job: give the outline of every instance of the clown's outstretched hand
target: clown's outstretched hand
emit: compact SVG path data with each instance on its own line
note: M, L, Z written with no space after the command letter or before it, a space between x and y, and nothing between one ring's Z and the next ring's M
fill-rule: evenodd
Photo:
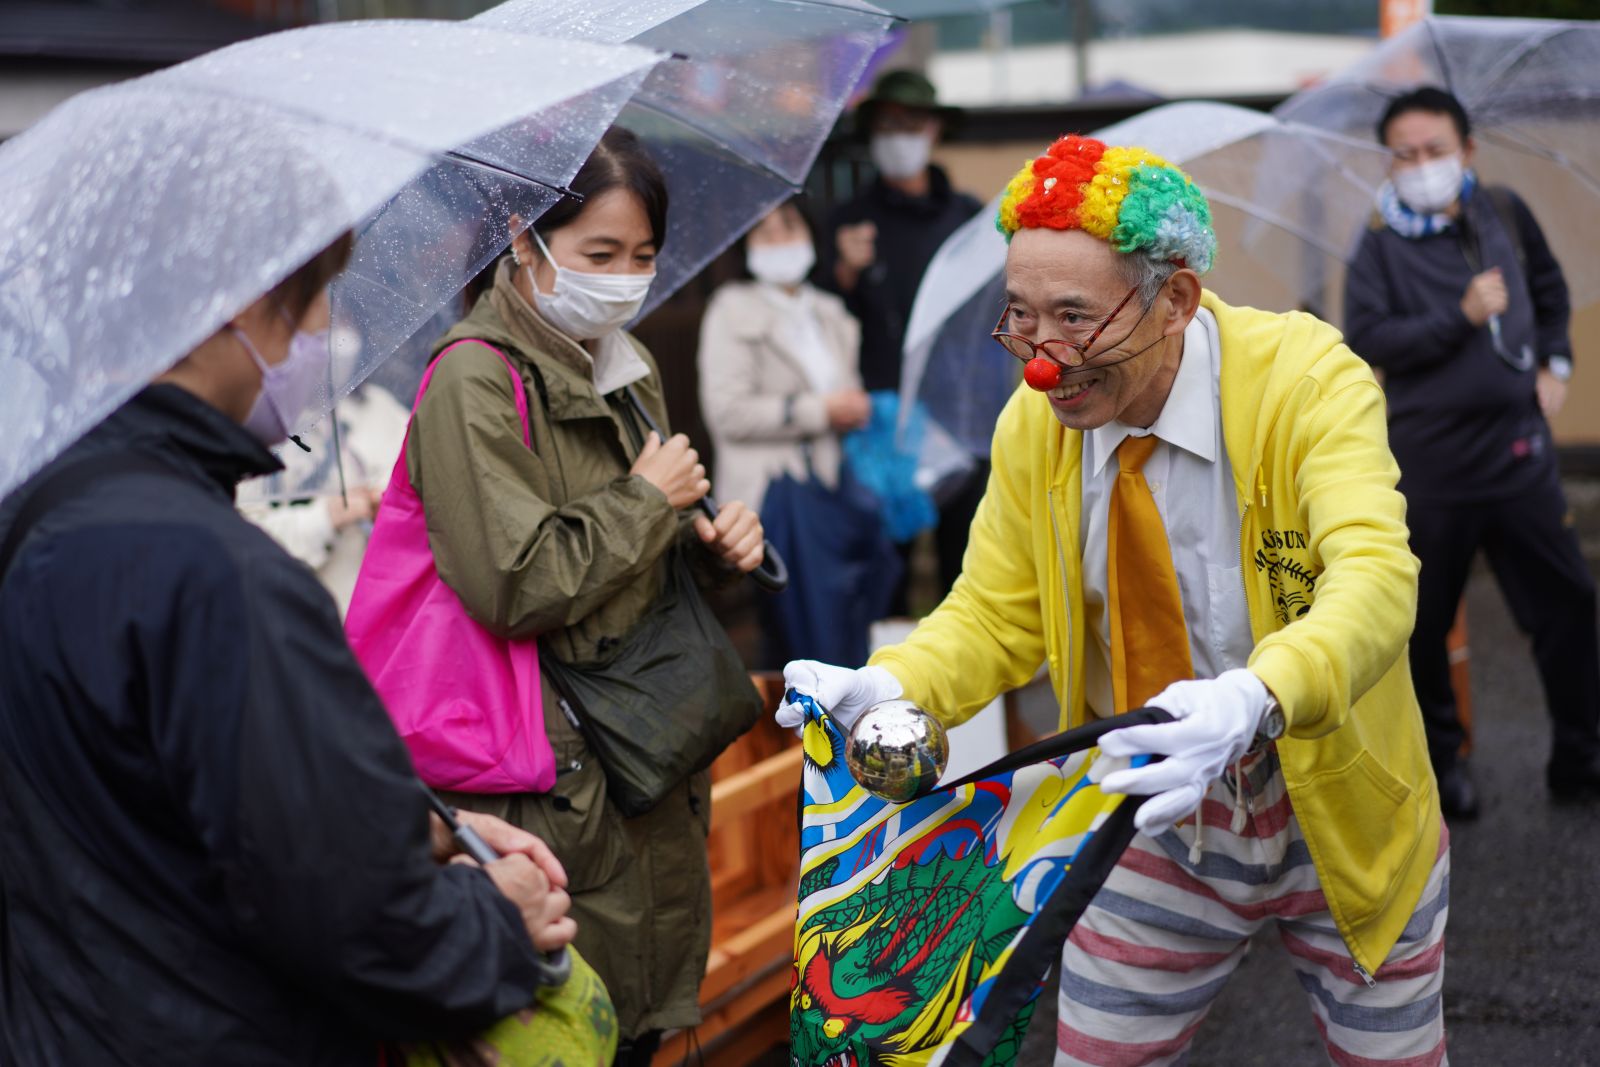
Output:
M830 665L812 660L796 660L787 664L784 670L785 688L813 697L844 733L862 713L879 702L898 698L904 693L901 684L888 670L878 666L869 666L857 670ZM803 715L799 705L784 703L776 711L775 720L781 727L792 728L802 725Z

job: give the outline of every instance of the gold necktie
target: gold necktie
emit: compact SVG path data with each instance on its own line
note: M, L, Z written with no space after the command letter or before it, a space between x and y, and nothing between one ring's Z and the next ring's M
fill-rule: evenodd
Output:
M1159 441L1155 435L1125 438L1117 450L1119 473L1110 501L1107 564L1112 680L1117 712L1139 707L1173 682L1194 677L1180 593L1165 529L1142 469Z

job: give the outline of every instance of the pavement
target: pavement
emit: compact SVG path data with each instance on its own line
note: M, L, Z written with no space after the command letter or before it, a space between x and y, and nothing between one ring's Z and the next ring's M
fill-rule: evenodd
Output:
M1479 821L1451 826L1451 907L1446 940L1444 999L1450 1065L1464 1067L1600 1067L1600 808L1557 807L1549 804L1542 774L1550 743L1549 721L1527 641L1518 632L1490 575L1480 566L1468 587L1468 610L1476 745L1471 764L1485 807ZM1259 935L1198 1034L1187 1067L1293 1067L1326 1063L1304 996L1275 934ZM1052 984L1042 999L1020 1065L1034 1067L1051 1064L1055 1007Z

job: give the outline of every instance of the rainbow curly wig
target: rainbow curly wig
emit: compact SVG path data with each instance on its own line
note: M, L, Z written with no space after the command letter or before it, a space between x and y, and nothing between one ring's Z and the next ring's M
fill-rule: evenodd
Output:
M1141 253L1203 274L1211 268L1217 247L1209 206L1202 192L1182 170L1144 148L1109 146L1095 139L1070 134L1054 142L1045 154L1029 162L1011 179L1002 198L995 225L1008 240L1023 228L1081 229L1109 243L1120 253Z

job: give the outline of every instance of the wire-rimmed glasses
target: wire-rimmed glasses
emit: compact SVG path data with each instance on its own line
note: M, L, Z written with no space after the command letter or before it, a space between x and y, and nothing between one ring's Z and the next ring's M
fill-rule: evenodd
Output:
M1004 329L1013 307L1009 302L1005 305L991 336L1011 354L1025 363L1038 356L1044 356L1065 367L1074 366L1064 357L1069 350L1077 353L1076 366L1082 366L1091 348L1139 290L1137 284L1121 299L1108 316L1099 323L1086 339L1080 342L1061 338L1051 338L1039 343Z

